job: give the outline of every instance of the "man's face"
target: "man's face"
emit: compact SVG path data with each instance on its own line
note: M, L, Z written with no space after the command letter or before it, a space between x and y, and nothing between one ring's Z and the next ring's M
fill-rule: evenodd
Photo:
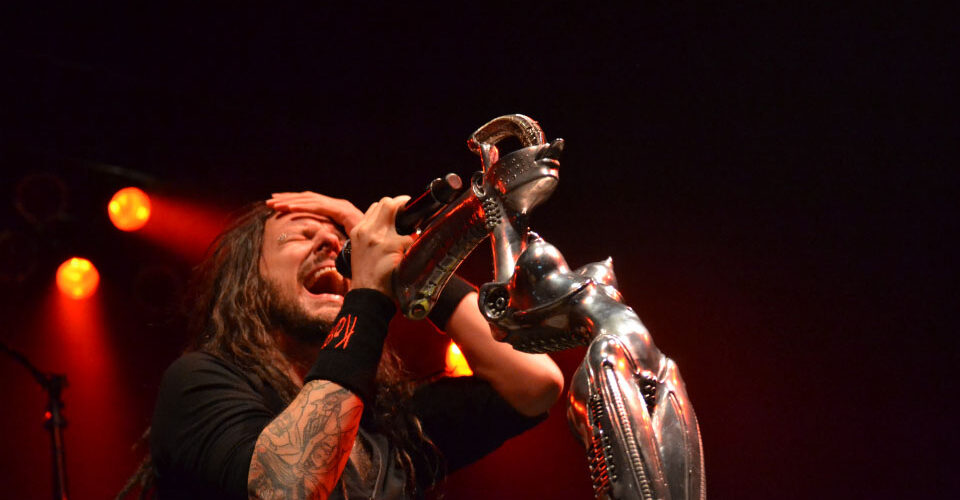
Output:
M347 238L329 218L304 212L276 213L266 221L260 268L261 275L268 283L273 294L275 314L292 317L297 323L307 320L329 325L336 317L343 303L343 295L349 290L349 283L334 268L335 258ZM284 325L284 318L276 318Z

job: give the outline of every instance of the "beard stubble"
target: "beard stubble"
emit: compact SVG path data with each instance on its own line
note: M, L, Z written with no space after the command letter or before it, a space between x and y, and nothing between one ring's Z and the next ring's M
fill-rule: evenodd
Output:
M269 280L265 280L269 308L268 310L271 327L280 329L298 341L311 344L320 344L326 339L333 326L332 322L312 317L294 300L285 298L280 291L279 287Z

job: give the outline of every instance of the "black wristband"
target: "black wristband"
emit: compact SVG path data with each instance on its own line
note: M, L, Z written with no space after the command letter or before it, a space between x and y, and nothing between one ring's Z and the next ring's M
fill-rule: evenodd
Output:
M313 366L304 379L304 383L314 380L327 380L338 384L354 393L366 402L372 402L376 389L375 379L387 332L388 325L396 310L392 300L382 293L372 289L355 289L345 295L343 305L331 331L328 335Z
M475 286L456 275L453 275L446 284L437 301L427 317L440 331L445 331L449 319L459 304L466 295L477 290Z

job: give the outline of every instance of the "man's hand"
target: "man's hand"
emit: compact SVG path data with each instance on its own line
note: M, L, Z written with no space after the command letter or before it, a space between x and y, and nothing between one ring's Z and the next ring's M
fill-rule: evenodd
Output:
M349 201L331 197L308 191L296 193L287 192L283 193L273 193L271 198L265 202L268 207L278 212L307 212L328 217L344 227L346 234L350 234L363 217L363 213Z
M352 247L351 261L352 273L351 289L360 288L369 288L377 290L394 299L391 280L393 271L401 261L405 252L412 244L414 240L412 236L401 236L396 232L395 223L397 211L410 199L409 195L391 198L385 197L371 206L349 233Z

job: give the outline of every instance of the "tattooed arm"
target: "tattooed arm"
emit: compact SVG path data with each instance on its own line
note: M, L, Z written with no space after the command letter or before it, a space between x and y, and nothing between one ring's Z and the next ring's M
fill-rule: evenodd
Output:
M339 480L355 442L363 409L362 398L370 402L375 392L375 376L389 322L395 313L390 279L393 271L413 241L412 237L397 235L395 228L395 214L410 197L382 198L355 221L351 230L353 278L333 327L318 351L316 361L303 377L307 382L293 402L264 428L256 439L247 479L248 492L251 497L267 499L280 498L328 498ZM312 254L328 247L311 241L309 245L291 248ZM264 234L276 228L268 222ZM316 195L308 193L305 197L317 201ZM307 258L296 252L296 259ZM280 209L279 200L273 204Z
M294 401L264 429L257 439L249 470L248 489L251 498L278 499L328 498L340 478L354 444L363 408L361 399L332 381L316 380L306 384Z

